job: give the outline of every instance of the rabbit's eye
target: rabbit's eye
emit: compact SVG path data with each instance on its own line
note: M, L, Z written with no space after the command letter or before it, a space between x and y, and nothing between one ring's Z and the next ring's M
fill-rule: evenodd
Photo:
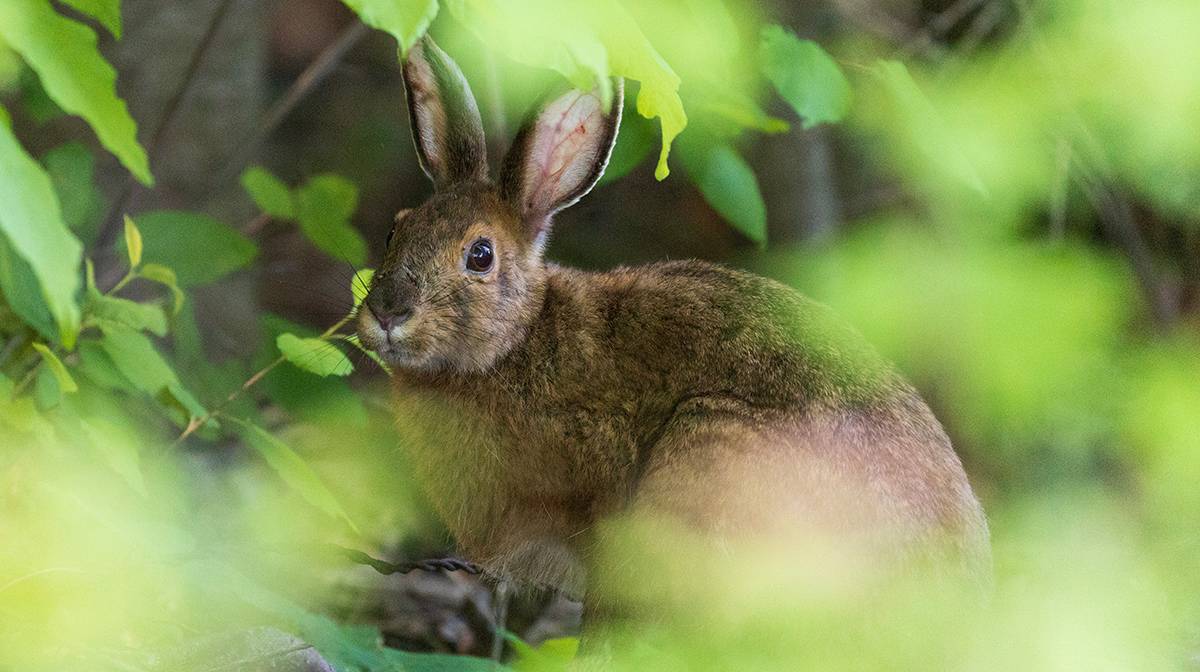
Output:
M467 252L466 259L466 268L471 271L477 273L484 273L492 268L494 261L494 253L491 241L487 239L481 238L472 243Z
M385 244L385 249L390 247L394 237L396 231L396 227L394 225L389 231L386 237Z

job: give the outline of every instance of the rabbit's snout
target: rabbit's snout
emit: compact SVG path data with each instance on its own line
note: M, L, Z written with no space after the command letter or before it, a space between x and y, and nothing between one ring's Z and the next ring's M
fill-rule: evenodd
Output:
M414 283L406 277L391 277L384 275L376 278L376 282L364 301L368 313L389 344L393 344L403 337L405 326L413 315L417 296L417 289Z

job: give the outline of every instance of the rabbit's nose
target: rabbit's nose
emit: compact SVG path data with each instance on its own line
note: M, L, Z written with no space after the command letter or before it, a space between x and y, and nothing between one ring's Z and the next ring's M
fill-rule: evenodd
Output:
M407 307L385 311L379 311L369 306L372 314L375 318L382 330L390 336L393 329L401 326L408 321L412 314L412 309Z

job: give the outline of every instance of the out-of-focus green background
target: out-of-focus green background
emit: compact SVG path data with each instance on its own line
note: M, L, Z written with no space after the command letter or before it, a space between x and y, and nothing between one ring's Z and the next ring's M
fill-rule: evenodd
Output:
M333 327L354 308L353 274L377 264L393 214L430 193L412 150L396 50L429 28L472 81L496 161L520 121L546 90L623 74L630 89L611 172L580 204L557 216L549 258L591 269L695 256L749 269L782 281L831 306L907 374L944 424L990 517L996 560L995 592L987 605L966 607L915 582L876 596L879 618L865 624L831 593L797 589L770 565L705 582L729 609L613 640L627 669L1200 669L1200 38L1200 5L1193 0L827 0L596 0L589 2L430 0L4 0L0 23L0 669L326 669L468 669L495 655L523 669L558 669L571 652L580 606L544 595L510 601L507 645L496 635L497 603L488 587L463 574L383 576L350 560L332 544L393 560L425 558L451 549L396 451L384 372Z

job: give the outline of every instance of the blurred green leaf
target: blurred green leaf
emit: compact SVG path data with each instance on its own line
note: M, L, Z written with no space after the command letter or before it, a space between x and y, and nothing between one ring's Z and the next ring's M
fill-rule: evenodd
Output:
M911 143L922 153L931 164L937 166L982 195L987 195L987 190L972 164L946 133L945 124L935 107L921 90L903 63L896 61L881 61L873 68L873 73L893 101L895 118L901 125L901 132L907 135Z
M58 330L42 296L42 292L33 270L28 263L14 252L4 236L0 234L0 288L8 305L17 316L46 339L53 340L58 339Z
M241 177L241 184L262 212L273 217L281 219L296 219L296 210L291 190L280 180L262 167L255 166L244 171Z
M505 638L515 650L516 657L511 667L516 672L562 672L568 668L577 655L579 647L579 637L564 637L548 639L535 648L522 640L511 632L505 632Z
M437 0L409 0L402 2L391 0L342 0L346 5L356 12L365 24L390 33L399 43L402 55L406 53L426 31L436 16L439 8Z
M78 392L79 387L63 363L55 353L43 343L33 342L33 347L41 356L49 370L57 380L62 391L68 393Z
M144 247L142 236L136 225L127 214L124 218L124 235L127 255L129 260L131 269L134 269L141 264Z
M104 209L104 198L95 182L95 157L82 143L72 141L59 146L46 153L42 161L51 180L61 205L64 222L86 244L93 240L97 231L98 220Z
M640 82L635 109L643 117L660 119L662 143L655 175L660 181L669 175L668 158L672 142L687 125L687 117L679 93L680 79L647 39L630 13L617 0L594 0L584 3L549 0L521 0L517 2L499 2L495 0L460 0L446 5L450 12L485 44L522 64L559 71L576 89L587 90L599 86L604 101L611 100L611 76L618 76Z
M622 117L615 147L599 183L601 185L613 182L628 174L645 160L652 150L655 142L655 132L651 121L640 115L634 114L633 103L627 103L626 112Z
M241 434L248 444L259 453L273 470L292 488L306 500L330 516L345 521L353 530L357 528L335 497L318 475L304 459L280 440L256 425L236 418L230 417L232 421L241 428Z
M49 96L36 72L28 67L23 67L20 73L19 82L22 106L30 118L38 125L43 125L50 121L66 116L66 112Z
M79 270L82 257L82 246L63 222L57 198L49 178L39 165L27 155L7 128L0 126L0 177L0 233L6 238L11 250L27 262L41 288L41 295L58 326L59 336L63 344L69 348L73 347L79 327L79 309L75 298L80 286ZM6 297L17 291L28 291L28 287L17 285L5 288ZM19 297L16 302L29 304L33 297ZM0 8L0 26L4 20L4 10Z
M78 348L79 360L76 371L84 378L104 390L111 390L134 391L138 389L132 385L131 381L118 370L112 359L107 353L99 340L84 339L80 342Z
M110 32L115 38L120 39L122 31L120 8L120 0L63 0L63 2L81 12L94 18Z
M139 277L164 285L171 291L173 299L173 314L178 316L187 298L179 285L175 272L171 269L160 264L152 263L147 263L140 268L138 272Z
M63 391L58 380L49 368L43 367L36 370L33 387L33 395L38 411L46 412L58 407L62 401Z
M851 91L848 81L835 61L815 42L800 39L781 26L771 25L762 29L759 52L763 74L802 119L803 127L807 129L819 124L838 122L846 115L851 103Z
M144 478L141 468L138 441L125 426L101 417L91 417L81 421L85 436L89 439L92 446L115 472L136 492L144 497L148 496Z
M92 290L89 294L86 306L87 316L94 319L97 323L114 322L139 331L147 331L159 337L165 336L167 332L166 317L161 305L137 302L122 298L104 295Z
M317 247L333 257L347 261L357 267L365 264L367 252L366 244L361 235L349 222L357 208L358 190L353 183L337 175L320 175L310 179L295 191L297 220L304 233Z
M698 142L685 137L680 144L680 153L686 169L708 203L730 224L749 239L761 245L765 244L767 234L765 205L755 176L751 168L732 146L725 144Z
M276 341L277 346L285 358L297 367L320 376L346 376L353 372L353 365L343 352L330 342L316 338L302 338L290 333L280 334Z
M257 248L252 241L228 226L203 214L179 211L156 211L137 216L135 220L143 235L145 248L144 260L174 269L179 286L188 287L210 283L234 271L248 266L257 254Z
M146 154L136 138L136 125L115 90L116 72L97 50L97 38L90 28L61 16L44 0L7 0L0 4L0 36L14 48L37 73L48 94L67 112L80 115L90 124L104 146L114 153L129 170L145 185L153 183Z

